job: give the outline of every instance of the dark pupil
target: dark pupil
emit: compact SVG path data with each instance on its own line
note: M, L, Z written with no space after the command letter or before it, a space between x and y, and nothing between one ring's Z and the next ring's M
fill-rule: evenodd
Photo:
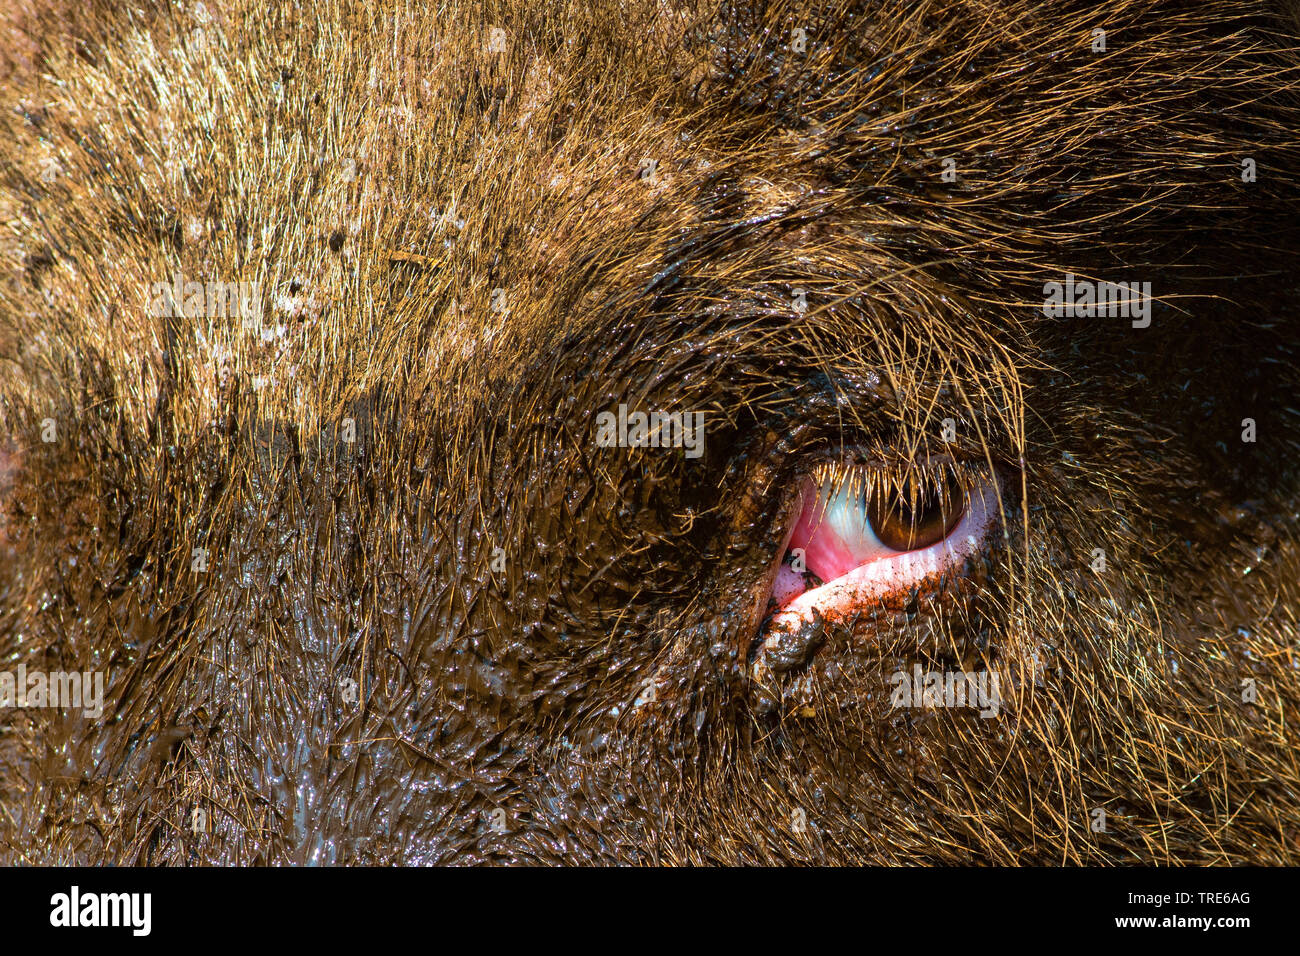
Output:
M930 546L944 539L956 525L964 512L965 496L960 484L952 473L945 473L943 489L933 484L921 493L910 485L870 495L866 504L867 517L876 536L887 547L897 551L911 551Z

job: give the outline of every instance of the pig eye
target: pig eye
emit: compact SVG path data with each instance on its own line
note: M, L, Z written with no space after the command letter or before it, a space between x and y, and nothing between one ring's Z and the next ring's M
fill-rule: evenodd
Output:
M871 494L864 496L864 511L867 524L883 546L899 552L912 551L934 544L946 538L960 519L966 507L966 491L950 468L944 469L940 481L926 485L909 476L900 487L889 487L879 482Z
M947 571L958 570L967 558L979 552L998 510L993 482L978 470L949 462L901 470L869 465L825 467L803 481L799 494L798 515L790 531L784 558L775 576L771 598L777 611L810 620L814 609L827 618L842 617L913 588Z

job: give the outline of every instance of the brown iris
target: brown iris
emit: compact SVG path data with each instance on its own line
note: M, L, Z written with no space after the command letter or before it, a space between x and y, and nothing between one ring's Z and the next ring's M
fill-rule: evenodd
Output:
M963 485L951 469L946 468L932 481L918 483L915 478L909 478L896 485L877 486L866 498L866 515L874 533L883 545L897 551L912 551L933 545L944 539L957 524L965 510L966 494Z

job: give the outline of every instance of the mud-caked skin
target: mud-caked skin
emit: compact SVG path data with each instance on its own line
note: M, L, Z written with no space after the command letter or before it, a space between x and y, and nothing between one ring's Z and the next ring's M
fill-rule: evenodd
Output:
M0 354L0 670L102 672L103 716L68 707L0 707L0 860L10 863L1296 863L1300 857L1297 301L1300 33L1293 9L1248 0L856 3L492 2L130 5L34 1L3 13ZM996 484L1000 516L977 556L852 617L769 634L768 597L802 480L821 463L861 455L902 470L947 455ZM702 451L598 442L598 415L620 409L703 414ZM1046 282L1151 283L1150 316L1044 314ZM898 706L891 674L996 673L997 708ZM256 283L249 312L235 317L183 283ZM160 308L156 284L180 281L184 308Z

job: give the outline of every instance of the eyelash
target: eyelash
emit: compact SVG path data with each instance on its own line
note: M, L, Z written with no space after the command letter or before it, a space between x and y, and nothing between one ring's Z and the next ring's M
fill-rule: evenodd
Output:
M829 500L847 488L851 497L857 498L864 503L878 497L886 501L907 499L911 506L937 491L943 510L950 510L953 504L951 479L955 480L964 501L981 485L982 472L963 461L944 459L916 463L904 462L881 464L852 465L839 462L822 463L811 469L810 478L824 500Z

